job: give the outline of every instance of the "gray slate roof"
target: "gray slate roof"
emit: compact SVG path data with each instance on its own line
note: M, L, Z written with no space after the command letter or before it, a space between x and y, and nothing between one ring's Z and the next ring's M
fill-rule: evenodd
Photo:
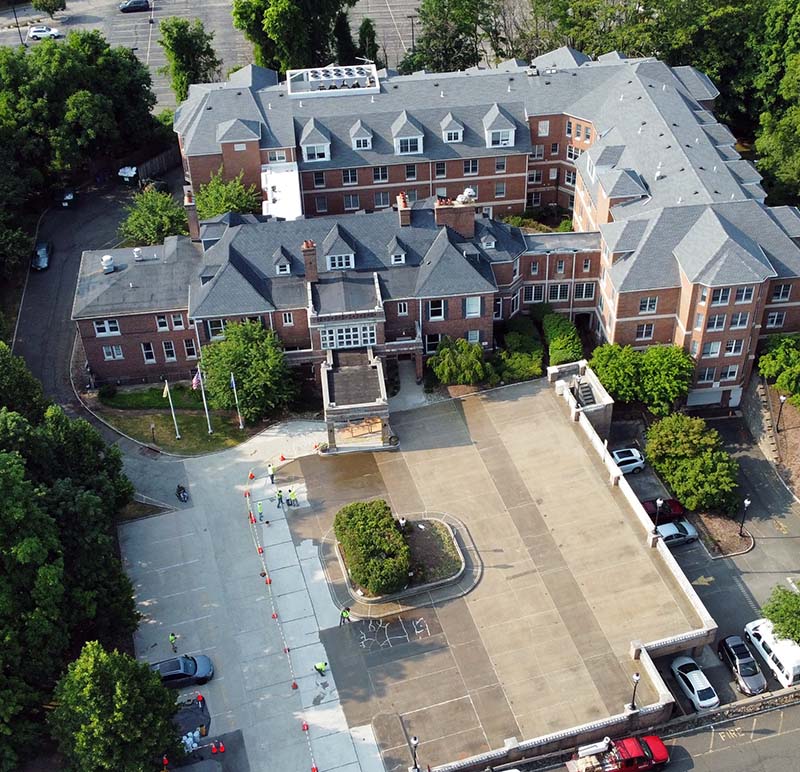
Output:
M234 142L251 141L255 139L260 139L261 133L262 125L259 121L249 120L243 120L238 118L220 123L217 127L216 140L221 143Z

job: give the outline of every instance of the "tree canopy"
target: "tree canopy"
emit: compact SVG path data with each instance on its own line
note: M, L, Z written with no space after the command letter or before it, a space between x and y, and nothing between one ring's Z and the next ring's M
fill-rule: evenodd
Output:
M621 346L617 344L604 344L594 349L589 365L596 374L604 387L615 401L626 403L636 401L639 397L640 393L639 389L641 354L630 346Z
M230 323L225 326L225 339L204 347L203 360L206 393L212 406L223 409L234 409L236 405L231 384L231 373L235 378L241 414L246 421L253 422L287 405L294 393L294 380L286 361L280 341L272 330L267 330L259 322L248 321L241 323Z
M361 56L372 61L379 68L383 67L383 63L379 57L379 48L375 26L373 20L368 17L364 17L359 27L358 34L358 46Z
M66 9L66 0L32 0L32 7L36 10L47 13L52 19L57 11Z
M435 354L429 359L429 365L440 382L446 385L467 384L476 384L484 380L487 374L483 356L483 351L480 343L469 343L466 339L445 337L438 345Z
M173 718L177 710L174 694L162 685L159 675L153 672L147 663L138 662L129 655L115 651L108 652L95 640L84 646L78 659L71 663L55 689L56 707L50 717L51 728L69 765L69 769L78 772L89 770L106 770L110 772L144 772L161 768L158 762L165 753L172 759L180 755Z
M762 615L772 622L775 635L779 638L785 638L800 643L800 594L796 593L781 585L777 585L773 589L769 598L762 608Z
M187 215L182 205L168 193L154 190L146 190L135 195L132 202L126 209L128 214L120 227L120 234L133 245L149 245L162 243L167 236L176 235L186 235L188 231Z
M261 196L255 185L247 187L242 183L243 171L233 180L227 181L223 180L223 171L221 167L216 174L212 174L208 183L201 184L195 198L198 216L200 220L210 219L216 216L230 212L251 213L260 211Z
M190 84L212 82L218 78L222 62L217 56L212 45L214 33L205 31L203 24L199 19L190 20L180 17L169 17L160 22L160 37L159 42L162 46L168 63L158 71L170 77L172 89L179 104L186 99Z

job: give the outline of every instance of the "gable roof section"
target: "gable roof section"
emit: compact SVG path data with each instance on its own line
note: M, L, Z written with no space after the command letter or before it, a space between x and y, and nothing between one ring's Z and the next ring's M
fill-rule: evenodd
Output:
M450 240L449 229L442 227L422 260L417 277L415 293L418 297L438 297L446 295L495 292L495 286L487 280Z
M358 119L351 128L349 134L351 139L372 138L372 132L366 124L360 119Z
M598 180L606 194L610 198L640 197L648 194L647 190L636 172L629 169L612 169L598 174Z
M323 276L312 285L312 299L314 307L320 315L373 310L378 306L378 299L376 295L374 277L372 273L343 271L333 275L329 274Z
M285 246L282 245L278 247L273 255L273 263L275 266L288 264L291 265L291 256Z
M591 60L588 56L577 50L568 46L563 46L555 50L541 55L533 59L531 63L540 69L548 69L552 68L561 69L566 69L577 67Z
M404 109L391 125L392 138L405 138L423 136L424 130L417 121L408 114Z
M793 239L800 238L800 210L794 206L780 206L768 208L766 210L772 218L789 237Z
M255 140L259 140L261 136L261 123L252 120L232 119L218 124L216 132L216 141L220 143L250 141Z
M456 120L451 112L448 112L446 116L441 120L440 125L442 132L462 131L463 133L464 128L463 124Z
M300 141L301 145L324 144L330 144L331 140L330 134L322 124L314 118L310 118L305 124L301 134Z
M703 101L712 100L719 96L719 91L708 76L690 65L684 65L682 66L676 66L672 68L676 76L681 82L692 97L699 101Z
M322 244L322 254L326 256L332 255L355 254L355 248L353 239L343 226L337 223L331 227Z
M506 111L495 102L490 108L483 118L483 126L485 131L511 130L516 129L516 124Z

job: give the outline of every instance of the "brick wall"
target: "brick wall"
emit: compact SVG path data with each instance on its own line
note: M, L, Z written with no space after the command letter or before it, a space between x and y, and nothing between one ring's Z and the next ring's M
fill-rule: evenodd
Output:
M446 304L445 317L444 321L433 321L429 320L428 299L422 300L423 316L421 325L423 338L429 334L438 334L455 338L465 337L468 330L479 330L481 343L487 343L486 348L493 348L493 329L492 310L494 294L480 296L482 300L481 317L465 318L464 310L465 296L450 297L445 299Z
M412 337L416 336L416 328L415 323L419 318L419 301L413 298L405 301L408 313L402 316L398 315L398 301L384 301L385 325L385 334L386 340L391 341L399 338Z
M230 142L221 143L221 147L224 169L224 178L228 180L233 179L243 172L243 184L247 187L254 185L260 190L260 175L261 159L258 140L240 143Z

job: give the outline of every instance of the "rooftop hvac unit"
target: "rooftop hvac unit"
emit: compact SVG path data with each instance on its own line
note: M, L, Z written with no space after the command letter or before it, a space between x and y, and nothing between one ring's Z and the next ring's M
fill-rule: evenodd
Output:
M104 255L101 259L101 264L104 274L111 274L114 270L114 261L112 255Z

